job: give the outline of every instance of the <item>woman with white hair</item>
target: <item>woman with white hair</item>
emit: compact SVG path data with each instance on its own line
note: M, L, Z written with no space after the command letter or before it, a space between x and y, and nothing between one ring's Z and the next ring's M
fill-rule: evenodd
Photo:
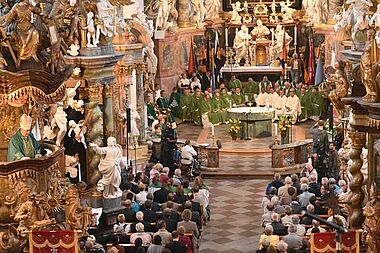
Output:
M152 242L152 236L148 233L144 232L144 225L141 223L137 223L136 226L136 233L133 233L130 238L130 243L133 244L137 238L141 238L144 245L145 244L151 244Z
M100 147L94 143L90 143L90 145L96 153L102 155L106 155L100 161L98 168L100 173L102 174L102 178L98 182L97 186L98 190L103 191L103 197L108 199L121 197L122 193L119 187L121 182L121 168L120 163L122 160L122 150L121 146L117 144L115 137L109 137L107 140L107 147Z

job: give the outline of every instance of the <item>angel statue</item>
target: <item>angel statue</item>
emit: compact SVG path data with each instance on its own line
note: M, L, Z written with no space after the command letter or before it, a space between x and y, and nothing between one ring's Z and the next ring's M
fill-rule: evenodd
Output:
M129 137L130 138L130 142L134 147L138 147L138 137L140 136L140 132L138 128L138 124L137 122L141 119L138 113L135 109L131 109L131 121L130 123L131 129ZM127 132L127 128L126 131L124 132Z
M97 182L97 188L99 191L103 191L103 197L106 199L110 199L117 198L121 197L122 193L119 187L121 182L121 167L120 163L122 162L122 149L120 145L116 141L115 137L109 137L107 140L107 147L100 147L94 143L90 143L89 145L96 153L104 156L100 161L98 168L101 174L102 174L102 178Z
M239 13L241 10L240 6L240 2L236 2L236 4L232 3L232 7L230 23L235 24L241 24L241 17Z
M80 86L81 85L81 81L78 81L74 87L70 88L66 88L66 97L67 105L71 106L70 107L76 111L80 111L80 112L84 113L84 107L83 109L84 101L82 100L76 100L73 98L77 95L76 91Z
M96 47L97 45L96 32L94 20L94 13L90 11L90 12L87 13L87 26L83 29L86 30L87 30L87 47ZM92 44L91 42L92 40Z
M67 131L67 115L64 111L62 106L58 106L55 114L51 123L52 127L58 127L59 129L58 133L57 134L56 145L61 147L62 141Z
M243 59L244 58L248 63L249 59L247 59L249 47L249 40L251 39L251 35L249 34L247 26L243 25L241 27L241 30L237 32L237 33L234 40L234 47L236 54L236 64L239 64L242 58Z
M78 166L79 162L79 154L77 153L73 156L65 155L65 172L68 173L69 173L70 178L76 178L78 175L78 170L76 167Z
M206 13L206 9L203 3L203 0L193 0L191 1L192 7L194 12L192 18L194 23L196 23L197 28L203 28L203 23Z
M169 17L170 12L169 1L167 0L158 0L157 4L158 12L156 22L156 30L165 30L167 26L167 22Z
M73 120L70 120L69 123L69 127L68 136L71 137L73 130L74 132L76 141L83 144L84 148L87 149L87 146L85 140L85 136L87 129L87 128L84 124L84 120L80 120L78 124Z
M100 40L100 34L102 34L107 37L113 37L113 12L114 8L108 0L100 0L96 5L98 13L97 14L99 21L99 22L96 26L96 43L94 44L98 44Z

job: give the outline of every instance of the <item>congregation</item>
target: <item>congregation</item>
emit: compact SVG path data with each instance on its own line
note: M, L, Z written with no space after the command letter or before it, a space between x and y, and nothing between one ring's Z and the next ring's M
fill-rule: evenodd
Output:
M193 182L189 183L189 178L182 174L180 169L176 169L172 176L169 172L169 168L164 166L160 163L154 164L150 163L145 166L145 172L139 172L135 175L131 172L123 176L120 187L123 191L122 198L122 202L124 209L117 215L117 223L110 227L108 234L103 231L96 240L103 245L112 244L116 247L124 247L125 252L138 252L159 253L163 252L180 253L190 253L195 252L198 248L203 229L210 217L209 206L209 191L207 186L203 182L202 177L196 177ZM105 222L103 214L99 221L100 225L107 227Z
M197 125L201 125L206 126L210 124L218 125L228 122L228 109L233 107L254 106L271 108L275 109L276 116L275 121L282 115L288 115L292 123L300 122L304 122L309 119L316 121L327 118L330 103L327 95L320 91L317 86L309 85L301 82L297 76L292 83L282 75L279 78L276 82L270 81L267 76L263 76L262 80L259 82L254 81L251 77L245 82L240 81L234 74L227 84L221 82L216 90L211 87L202 85L196 73L189 80L184 73L178 82L177 86L173 88L172 92L168 98L165 90L160 90L160 86L156 84L156 91L155 95L156 103L148 102L148 117L150 126L156 120L160 121L160 115L171 113L168 117L171 121L176 117L184 121L191 122Z

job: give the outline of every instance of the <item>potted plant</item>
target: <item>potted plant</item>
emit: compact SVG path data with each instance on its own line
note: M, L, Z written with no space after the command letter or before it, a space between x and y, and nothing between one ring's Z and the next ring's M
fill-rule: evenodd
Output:
M236 140L237 138L240 134L241 127L241 123L240 120L236 119L230 119L228 120L229 126L228 133L230 134L233 140Z
M292 126L290 119L291 119L291 115L282 115L280 116L279 117L278 126L281 136L281 144L289 144L289 130Z

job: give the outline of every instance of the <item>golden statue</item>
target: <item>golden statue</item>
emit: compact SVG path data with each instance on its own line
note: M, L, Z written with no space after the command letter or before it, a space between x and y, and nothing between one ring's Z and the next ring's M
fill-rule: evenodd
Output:
M40 11L39 9L30 4L28 0L24 0L20 2L15 4L11 10L6 14L0 18L0 24L5 20L6 25L10 25L12 21L15 21L16 26L15 30L18 32L13 32L15 36L16 40L17 50L18 54L17 56L16 67L19 67L21 60L27 60L31 58L38 62L39 62L37 55L37 48L40 42L40 35L39 33L33 24L33 20L34 14L39 15Z
M329 67L326 69L327 79L327 83L330 88L330 91L328 96L330 100L336 109L341 113L345 111L345 107L341 100L341 98L347 96L349 87L349 83L348 82L345 75L343 74L341 65L340 63L336 63L334 67L335 68Z
M362 99L367 102L373 103L378 102L379 98L377 93L378 87L377 87L380 83L379 68L375 66L376 56L376 50L377 46L376 42L374 38L375 34L376 33L374 29L369 29L367 34L368 38L368 43L363 52L360 63L362 74L362 81L367 93Z
M72 186L67 190L66 199L66 206L65 210L66 216L66 223L72 227L74 229L81 230L85 233L87 231L87 227L91 225L92 223L92 211L91 207L81 207L80 204L80 200L78 190L76 187Z
M365 217L364 226L364 230L362 236L362 238L367 247L367 251L365 252L371 253L375 253L379 252L380 248L380 240L378 236L380 232L380 219L379 221L380 213L380 204L377 192L373 191L373 187L372 189L371 200L369 200L363 209L363 214Z

